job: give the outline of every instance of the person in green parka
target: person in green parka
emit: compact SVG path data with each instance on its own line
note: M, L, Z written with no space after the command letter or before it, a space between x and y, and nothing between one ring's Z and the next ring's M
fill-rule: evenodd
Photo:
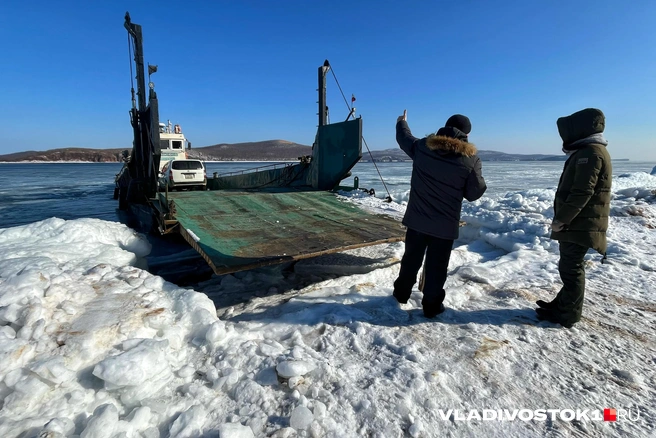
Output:
M585 288L584 256L591 247L605 257L607 248L606 235L609 220L612 174L611 159L606 147L608 143L603 136L605 125L605 116L600 109L588 108L557 120L558 131L563 141L563 151L568 154L555 196L551 238L559 241L560 259L558 267L563 286L553 301L549 302L538 300L537 318L560 324L569 328L581 319Z

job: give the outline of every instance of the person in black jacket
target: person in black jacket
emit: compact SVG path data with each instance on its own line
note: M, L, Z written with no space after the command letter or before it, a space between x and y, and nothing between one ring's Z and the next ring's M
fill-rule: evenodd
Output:
M425 280L422 303L424 315L430 319L443 312L445 293L443 287L447 277L447 269L454 240L458 238L460 217L463 198L472 201L479 199L487 188L482 174L481 163L474 145L468 142L468 135L471 130L470 120L465 116L457 114L450 117L443 128L439 129L436 134L420 139L413 136L407 123L406 111L396 121L396 139L401 148L413 161L410 196L402 223L407 227L405 249L398 278L394 283L394 296L399 303L406 303L410 297L425 255Z

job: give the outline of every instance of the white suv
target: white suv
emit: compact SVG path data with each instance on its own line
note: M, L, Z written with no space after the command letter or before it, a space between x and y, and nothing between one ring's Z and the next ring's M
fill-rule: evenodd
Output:
M206 171L203 161L192 159L184 159L182 160L173 160L166 164L162 169L161 176L159 180L160 187L164 188L168 187L168 190L179 190L185 188L192 189L205 190L207 183Z

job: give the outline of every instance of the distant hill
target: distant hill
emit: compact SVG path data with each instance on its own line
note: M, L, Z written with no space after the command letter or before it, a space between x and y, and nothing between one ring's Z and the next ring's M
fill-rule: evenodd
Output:
M567 158L564 154L560 155L528 154L511 154L494 151L479 150L478 155L482 161L563 161ZM371 152L374 161L379 162L411 161L409 157L398 147L393 149L377 150ZM371 157L368 152L364 151L362 161L372 161Z
M310 155L313 147L282 140L269 140L265 141L231 144L220 144L198 148L194 148L187 151L190 158L197 158L208 161L295 161L301 156Z
M478 154L482 161L565 161L568 156L563 153L556 155L534 154L511 154L494 151L480 150Z
M43 162L70 161L97 162L114 162L121 161L121 152L125 149L100 149L78 148L64 148L60 149L55 149L44 151L29 151L0 155L0 162L42 161Z
M197 158L208 161L295 161L301 156L311 154L311 147L283 140L267 140L269 141L229 144L220 144L187 150L190 158ZM28 161L47 162L70 161L99 162L120 162L123 149L62 148L43 151L29 151L0 155L0 162L19 162Z
M311 155L312 147L283 140L268 140L266 141L229 144L224 143L188 150L189 157L201 159L205 161L296 161L300 156ZM59 162L63 161L98 162L120 162L123 149L62 148L43 151L29 151L0 155L0 162ZM567 158L564 154L556 155L532 154L512 154L495 151L481 150L477 153L482 161L563 161ZM411 161L407 155L399 148L371 151L374 162L400 162ZM367 162L373 161L366 149L363 153L362 161Z

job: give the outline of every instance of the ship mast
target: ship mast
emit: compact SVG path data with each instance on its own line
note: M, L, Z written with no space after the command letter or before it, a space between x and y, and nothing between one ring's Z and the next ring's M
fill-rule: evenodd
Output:
M325 60L324 65L318 68L318 80L319 84L318 86L319 98L318 102L319 108L318 117L319 115L319 126L323 126L327 124L327 117L328 109L326 105L326 75L330 68L329 60Z
M129 51L134 50L134 59L130 59L131 73L133 60L136 68L136 101L135 96L134 84L132 84L132 107L130 111L131 122L133 129L133 148L129 164L130 176L126 197L127 203L146 203L147 199L153 197L157 190L157 181L161 154L160 147L158 102L153 83L149 83L148 104L146 98L145 69L144 64L142 26L131 22L130 15L126 12L124 26L128 32ZM149 75L156 71L156 66L149 66Z

